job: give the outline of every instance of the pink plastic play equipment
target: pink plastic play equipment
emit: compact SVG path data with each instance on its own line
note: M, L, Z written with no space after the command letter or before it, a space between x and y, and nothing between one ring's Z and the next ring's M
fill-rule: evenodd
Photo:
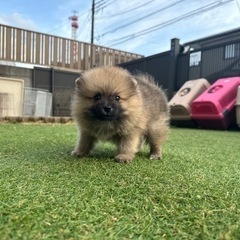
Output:
M235 108L238 86L240 86L240 77L230 77L228 78L219 79L192 102L191 107L192 118L198 123L200 127L210 129L227 129L236 119L236 112Z

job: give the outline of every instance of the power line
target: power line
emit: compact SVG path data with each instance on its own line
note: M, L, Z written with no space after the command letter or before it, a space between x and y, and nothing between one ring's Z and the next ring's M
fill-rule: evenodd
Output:
M110 30L100 35L99 38L100 38L109 34L112 33L116 32L118 30L129 26L144 19L149 17L158 13L174 6L186 0L180 0L176 2L167 6L150 13L133 21L120 26L112 30Z
M83 13L83 12L79 14L75 15L79 18L83 16L88 13L87 17L84 22L80 28L80 29L84 27L83 26L87 23L84 23L88 20L86 19L89 18L89 12L92 10L91 9L87 10L87 11ZM46 33L49 33L53 32L63 27L64 26L69 24L69 21L68 21L64 22L64 23L57 26L51 30Z
M88 13L85 19L82 23L80 27L79 26L79 30L83 31L86 27L87 25L90 21L90 13Z
M100 0L98 1L94 4L99 4L107 0Z
M138 6L133 7L128 9L126 9L121 12L110 15L108 15L102 16L97 18L97 20L101 20L106 18L110 18L125 14L136 10L149 4L157 0L151 0Z
M91 29L91 44L95 43L94 42L94 36L95 20L95 13L96 13L101 10L108 6L116 1L117 0L101 0L97 2L97 7L95 1L96 0L92 0L92 12Z
M49 34L59 29L68 24L70 23L68 22L66 22L64 23L60 25L59 25L51 30L46 33Z
M102 10L113 3L117 1L115 0L110 1L112 0L106 0L104 1L100 4L99 5L95 5L95 9L96 13Z
M236 0L236 1L238 8L240 14L240 5L238 1L239 0Z
M204 13L218 7L222 6L231 2L235 0L228 0L224 2L222 1L215 1L215 2L204 6L200 8L196 9L178 17L174 18L162 23L158 24L147 29L142 30L132 34L127 35L123 37L116 39L112 39L114 40L110 41L115 43L109 45L109 46L113 46L118 45L125 42L141 36L145 35L163 28L173 24L186 18L192 17L192 16Z
M206 12L220 6L228 3L233 1L235 0L229 0L225 2L221 2L217 1L214 3L218 2L218 5L212 6L206 9L203 9L206 7L213 4L211 4L207 5L198 9L196 9L188 13L173 19L170 19L170 20L154 26L150 28L146 29L143 30L133 34L128 35L118 39L112 41L119 41L112 44L108 46L111 46L118 45L118 44L134 39L134 38L142 36L158 30L173 24L186 18L199 14Z

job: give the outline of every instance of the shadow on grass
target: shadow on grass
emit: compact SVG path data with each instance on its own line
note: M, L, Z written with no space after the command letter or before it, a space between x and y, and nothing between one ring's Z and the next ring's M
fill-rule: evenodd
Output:
M93 161L101 161L103 162L114 161L114 159L116 155L116 146L110 143L101 143L95 147L88 156L87 156L82 159L85 159ZM148 159L148 154L146 150L146 147L145 147L139 151L136 155L135 158ZM81 161L81 158L74 157L70 156L71 153L69 152L69 159L77 160Z

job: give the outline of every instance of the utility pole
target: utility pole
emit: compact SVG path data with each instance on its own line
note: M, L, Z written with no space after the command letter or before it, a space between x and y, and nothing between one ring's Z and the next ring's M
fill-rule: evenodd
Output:
M90 65L91 69L93 67L95 63L94 62L95 57L94 56L95 52L94 54L94 45L93 47L94 41L94 26L95 10L95 0L92 0L92 17L91 32L91 54Z
M95 11L95 0L92 0L92 18L91 33L91 44L95 43L94 42L94 25Z

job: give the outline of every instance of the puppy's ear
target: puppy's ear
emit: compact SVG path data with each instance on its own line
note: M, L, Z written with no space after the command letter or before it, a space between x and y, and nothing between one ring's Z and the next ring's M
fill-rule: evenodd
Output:
M131 78L132 84L132 86L135 88L137 88L138 84L137 80L135 80L137 79L133 77Z
M122 94L124 94L126 98L130 97L135 95L138 90L138 83L136 79L132 76L129 76L125 79L124 84L125 85L121 85L121 90Z
M133 91L137 90L138 84L137 79L136 81L136 77L135 79L133 76L129 78L129 82L130 86L129 86L132 91Z
M83 74L81 72L80 75L75 81L75 85L77 89L80 89L84 80L83 78Z

